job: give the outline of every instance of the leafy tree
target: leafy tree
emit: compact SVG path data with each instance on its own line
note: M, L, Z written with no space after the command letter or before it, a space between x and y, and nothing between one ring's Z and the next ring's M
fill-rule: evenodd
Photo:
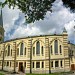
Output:
M7 4L9 7L10 9L12 5L14 9L15 6L19 6L17 7L25 14L26 22L29 23L33 22L37 20L44 19L44 14L45 16L47 11L51 11L51 9L52 3L56 0L5 0L5 2L3 3L0 2L0 6L2 3L2 6L5 6ZM67 7L71 7L70 8L73 12L75 9L75 0L62 0L64 5Z
M75 11L75 0L62 0L64 5L67 7L71 7L70 8L74 13Z

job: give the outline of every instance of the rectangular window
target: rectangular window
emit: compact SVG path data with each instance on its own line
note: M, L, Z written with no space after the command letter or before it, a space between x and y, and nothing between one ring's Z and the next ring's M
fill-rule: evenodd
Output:
M55 67L59 67L59 65L58 61L55 61Z
M36 62L36 68L40 68L40 62Z
M34 67L34 61L33 63L33 69Z
M26 69L26 62L24 62L24 66Z
M53 61L51 61L51 67L53 67Z
M44 68L44 62L42 62L42 68Z
M60 64L61 68L63 66L62 61L61 59Z

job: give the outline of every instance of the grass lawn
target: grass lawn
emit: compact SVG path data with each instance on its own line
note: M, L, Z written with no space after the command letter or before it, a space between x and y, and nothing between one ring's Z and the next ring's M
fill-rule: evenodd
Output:
M5 75L1 73L0 73L0 75Z
M25 74L28 75L60 75L60 73L52 73L50 74Z
M59 72L61 73L57 73L45 74L25 74L28 75L57 75L65 74L69 75L67 74L72 74L74 72Z

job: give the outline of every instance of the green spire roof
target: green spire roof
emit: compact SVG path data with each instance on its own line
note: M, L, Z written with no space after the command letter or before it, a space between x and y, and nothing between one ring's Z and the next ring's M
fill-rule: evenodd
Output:
M0 26L4 27L3 26L3 19L2 14L2 10L1 8L0 17Z

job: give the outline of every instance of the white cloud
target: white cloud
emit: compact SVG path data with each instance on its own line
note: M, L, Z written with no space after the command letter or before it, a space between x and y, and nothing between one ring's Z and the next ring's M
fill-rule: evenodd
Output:
M75 13L70 12L70 9L63 6L62 0L57 0L53 3L52 10L53 12L52 13L48 11L46 15L45 14L45 18L44 20L36 21L35 23L27 24L24 25L24 21L25 21L24 15L22 15L22 13L19 14L20 11L16 8L15 10L9 9L6 7L3 9L3 12L4 16L3 14L4 18L4 27L6 32L5 33L5 37L6 37L10 38L8 39L21 37L34 35L45 34L50 34L55 32L56 30L58 34L60 32L61 32L64 26L65 26L68 32L69 36L69 38L72 38L73 34L73 27L75 24L74 20L75 18ZM12 31L10 30L15 29Z

